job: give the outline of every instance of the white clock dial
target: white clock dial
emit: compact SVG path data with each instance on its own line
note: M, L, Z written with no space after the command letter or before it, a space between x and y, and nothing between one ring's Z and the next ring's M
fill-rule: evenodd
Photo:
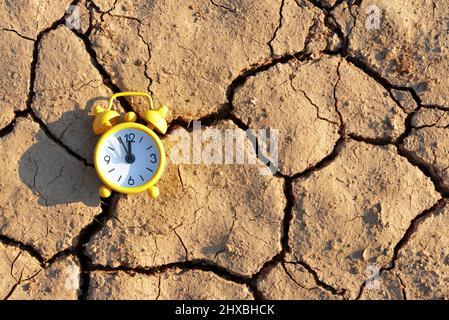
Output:
M160 154L156 143L152 137L145 132L138 129L131 128L127 128L111 134L105 139L100 147L99 156L97 163L98 168L103 174L104 178L108 180L110 184L130 188L137 187L146 183L153 178L160 164Z

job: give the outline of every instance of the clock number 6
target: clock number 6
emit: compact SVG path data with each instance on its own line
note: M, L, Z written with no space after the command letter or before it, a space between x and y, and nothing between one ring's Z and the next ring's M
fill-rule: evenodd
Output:
M151 158L150 162L152 163L156 163L157 161L157 159L156 154L151 154L150 157Z
M128 185L134 185L135 181L131 178L133 177L131 175L128 180Z

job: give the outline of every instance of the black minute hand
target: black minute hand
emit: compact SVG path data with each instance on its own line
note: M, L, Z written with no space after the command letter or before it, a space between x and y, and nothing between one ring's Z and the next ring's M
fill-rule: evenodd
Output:
M118 140L119 142L123 147L126 153L126 155L128 155L128 151L123 142L121 138L122 137L118 137Z
M129 157L133 156L132 153L132 142L130 141L128 141L128 156L131 156Z

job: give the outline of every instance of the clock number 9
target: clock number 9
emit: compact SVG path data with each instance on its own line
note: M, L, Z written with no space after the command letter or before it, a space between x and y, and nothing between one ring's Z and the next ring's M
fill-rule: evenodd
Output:
M135 182L132 178L132 176L130 176L128 181L128 185L134 185Z
M108 165L110 161L111 160L109 155L107 155L104 157L104 160Z
M150 157L151 158L150 162L152 163L156 163L157 161L157 159L156 154L151 154Z

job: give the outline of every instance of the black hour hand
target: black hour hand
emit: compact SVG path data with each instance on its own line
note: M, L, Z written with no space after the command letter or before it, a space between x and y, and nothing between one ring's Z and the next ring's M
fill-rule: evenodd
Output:
M135 161L135 157L132 153L132 142L130 141L128 141L128 150L127 154L125 158L125 161L128 163L133 163Z

